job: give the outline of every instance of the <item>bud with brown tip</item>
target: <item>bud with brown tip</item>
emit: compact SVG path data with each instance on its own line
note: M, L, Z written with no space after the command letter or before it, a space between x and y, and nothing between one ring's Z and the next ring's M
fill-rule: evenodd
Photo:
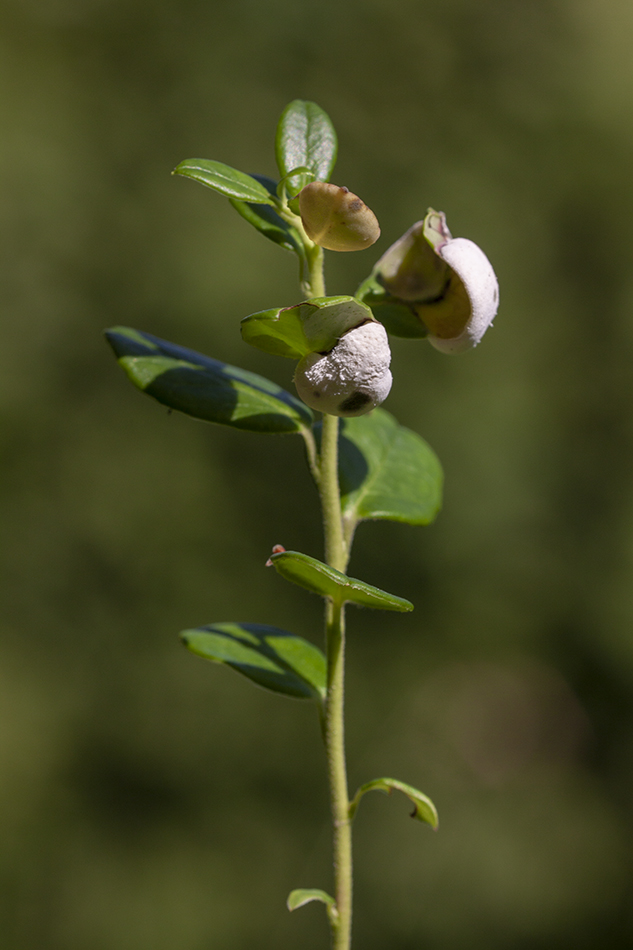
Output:
M354 251L366 248L374 244L380 235L380 228L375 215L358 196L350 192L347 188L320 181L315 181L305 186L298 195L301 219L307 235L316 244L329 250L342 251Z

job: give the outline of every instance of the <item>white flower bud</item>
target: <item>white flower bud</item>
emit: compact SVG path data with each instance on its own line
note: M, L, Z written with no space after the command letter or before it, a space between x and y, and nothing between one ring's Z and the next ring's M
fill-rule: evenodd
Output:
M468 349L478 344L497 313L499 298L498 282L492 266L484 253L474 242L464 238L451 238L438 248L439 255L449 264L460 280L467 296L470 307L470 315L465 327L459 334L448 338L429 332L428 340L437 349L446 353L457 353Z
M298 363L295 374L295 385L299 396L311 408L334 415L343 416L357 416L367 413L385 400L391 388L392 376L389 368L391 357L387 334L381 323L370 321L345 333L329 353L310 353Z

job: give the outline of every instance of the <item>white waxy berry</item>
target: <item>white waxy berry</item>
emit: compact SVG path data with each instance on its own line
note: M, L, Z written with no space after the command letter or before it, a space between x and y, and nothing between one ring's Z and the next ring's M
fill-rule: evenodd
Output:
M477 345L492 322L497 312L499 300L498 282L492 266L484 253L474 242L464 238L451 238L438 248L438 253L449 265L461 281L470 309L470 314L465 325L459 334L447 337L442 334L429 332L428 341L438 350L450 354L464 351ZM453 293L460 297L461 288L453 287Z
M385 400L391 388L392 376L389 368L391 357L387 334L381 323L370 321L345 333L331 351L325 354L313 352L307 355L298 363L295 374L295 385L299 396L311 408L334 415L343 416L357 416L367 413Z

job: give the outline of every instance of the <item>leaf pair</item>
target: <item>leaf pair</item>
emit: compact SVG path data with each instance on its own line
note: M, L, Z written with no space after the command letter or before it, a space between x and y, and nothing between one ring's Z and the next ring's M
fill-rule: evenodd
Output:
M328 115L316 103L295 99L284 109L277 128L275 144L276 157L281 179L279 184L269 177L245 173L218 161L198 158L183 160L172 173L195 180L228 198L241 216L266 237L280 246L297 254L302 270L305 262L305 244L300 232L292 223L293 215L282 217L285 206L284 192L293 198L310 181L327 181L335 164L337 149L337 136Z
M230 622L213 624L183 631L179 636L190 651L213 662L225 664L264 688L295 698L323 701L326 693L326 660L323 654L315 645L289 632L268 625ZM347 601L363 606L387 610L408 611L414 608L410 602L343 574L315 559L297 552L284 552L271 555L271 562L282 576L304 588L331 598L341 604Z

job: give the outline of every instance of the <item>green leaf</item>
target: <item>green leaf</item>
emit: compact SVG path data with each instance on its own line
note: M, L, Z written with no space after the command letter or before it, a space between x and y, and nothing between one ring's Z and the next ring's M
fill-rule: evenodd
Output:
M339 468L342 511L345 522L352 527L364 519L390 520L416 525L428 524L433 521L441 506L443 475L440 463L434 452L420 436L401 425L384 409L376 409L367 415L342 419L339 441Z
M430 825L433 829L437 831L439 821L437 811L432 801L425 795L414 787L392 778L379 778L362 785L357 792L349 807L350 821L354 816L361 798L367 792L373 790L380 790L389 794L395 789L405 794L414 805L414 810L410 816Z
M375 318L383 324L389 334L402 338L415 339L422 339L428 336L428 330L415 310L415 305L391 296L385 288L381 286L373 273L361 284L356 292L356 297L364 303L369 306Z
M326 692L326 660L321 651L310 642L276 627L257 624L231 622L213 624L183 631L180 635L182 642L191 652L213 662L225 664L261 686L294 698L323 700Z
M303 432L313 419L311 411L298 399L265 378L229 365L131 328L114 327L105 334L122 367L134 385L163 404L199 419L255 432L284 433Z
M288 179L287 190L289 195L295 195L311 180L327 181L335 164L337 151L337 139L335 130L327 114L314 102L297 99L291 102L283 111L277 129L275 147L280 176L283 178L301 166L307 167L312 174L303 173Z
M319 901L325 904L330 920L335 923L338 918L338 912L335 899L321 889L295 889L289 895L286 902L289 912L301 907L312 901Z
M240 324L244 341L266 352L295 359L299 359L311 352L329 352L345 332L368 321L373 319L370 309L353 297L345 296L314 298L291 307L270 309L247 316Z
M329 597L338 604L349 602L369 608L407 612L413 610L413 604L402 598L395 596L355 578L350 577L314 558L299 552L285 551L271 555L270 561L280 575L286 579L312 592Z
M256 178L217 161L196 158L184 160L174 169L173 173L199 181L213 190L229 198L250 202L274 205L278 204L265 186Z
M280 246L296 253L302 263L305 258L304 244L297 230L282 219L270 205L259 203L250 203L230 198L230 202L240 215L265 236ZM260 175L255 175L252 177L265 187L271 196L275 197L277 186L273 179Z

